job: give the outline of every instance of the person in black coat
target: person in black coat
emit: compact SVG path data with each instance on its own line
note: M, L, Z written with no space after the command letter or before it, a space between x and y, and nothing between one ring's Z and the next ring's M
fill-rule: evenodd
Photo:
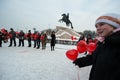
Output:
M93 42L93 39L91 35L89 33L86 37L86 43L89 44L91 42Z
M0 30L0 47L2 47L2 42L3 38L3 34Z
M113 14L108 14L101 16L97 19L95 23L96 29L97 32L99 37L104 37L101 39L104 39L98 42L96 50L90 55L88 55L85 57L78 58L74 61L72 62L76 65L80 67L79 68L87 66L92 65L92 67L90 73L89 80L120 80L120 19L117 18L120 18L120 15L116 14L111 13Z
M24 37L25 33L23 31L22 29L18 35L19 40L19 44L18 47L22 46L21 45L21 43L23 48L24 46Z
M80 36L78 42L77 40L77 44L80 40L85 40L85 38L84 34L80 34L82 35Z
M16 33L13 28L10 28L9 37L10 35L10 45L7 47L11 47L13 42L14 42L14 48L16 45Z
M54 48L56 41L56 36L54 30L51 35L51 45L50 43L51 47L51 51L55 50L54 49Z

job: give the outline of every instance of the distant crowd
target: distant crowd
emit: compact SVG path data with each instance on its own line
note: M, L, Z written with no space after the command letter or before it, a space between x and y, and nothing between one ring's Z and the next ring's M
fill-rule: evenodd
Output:
M12 29L11 27L9 33L6 29L2 28L1 30L0 28L0 47L2 47L2 43L4 42L5 43L9 42L8 48L9 47L14 46L14 47L18 46L18 47L22 46L20 47L24 47L24 41L27 40L28 42L28 47L32 47L38 49L40 48L40 45L42 50L46 49L46 46L48 38L46 32L41 32L43 33L36 31L35 30L33 34L30 29L29 31L28 29L28 32L26 33L22 30L21 29L18 33L18 31L14 31L13 27ZM87 36L83 36L85 35L83 34L82 33L76 44L81 40L87 41L85 42L88 44L91 42L95 42L96 44L98 40L96 38L94 39L93 40L92 35L88 34ZM56 36L54 31L51 32L51 37L50 41L51 51L53 51L56 43ZM18 40L18 45L15 43L17 43L16 41L16 37L19 41ZM71 40L73 40L72 37ZM33 40L33 45L32 43Z
M8 46L9 47L13 46L16 47L16 46L20 47L20 46L24 47L24 40L27 40L28 42L28 47L32 47L32 41L34 41L33 48L39 49L41 45L42 49L46 49L47 38L47 34L45 32L43 33L37 32L39 31L34 31L34 33L31 33L31 30L27 30L29 31L26 33L22 30L20 30L20 32L13 31L15 30L12 28L11 27L9 33L6 29L2 28L1 30L0 28L0 47L2 47L2 44L3 42L6 43L9 41L7 40L11 40L8 42L10 42ZM55 50L54 49L55 44L56 40L55 32L53 31L51 34L51 44L50 42L51 46L51 51ZM16 38L20 39L19 40L18 45L16 45Z

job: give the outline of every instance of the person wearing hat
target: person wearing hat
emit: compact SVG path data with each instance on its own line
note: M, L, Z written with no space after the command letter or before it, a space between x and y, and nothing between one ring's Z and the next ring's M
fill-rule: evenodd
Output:
M97 47L94 52L90 55L88 55L84 57L77 58L73 63L74 64L80 68L83 67L87 66L92 65L91 72L90 70L89 80L120 80L120 16L119 14L109 13L111 14L106 14L101 16L96 20L95 24L96 30L98 34L99 37L102 37L102 40L97 43Z

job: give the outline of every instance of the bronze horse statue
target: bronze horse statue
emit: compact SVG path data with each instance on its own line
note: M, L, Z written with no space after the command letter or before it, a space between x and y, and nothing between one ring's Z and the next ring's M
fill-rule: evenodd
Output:
M72 30L73 28L72 22L69 20L69 13L66 14L68 15L64 14L61 15L62 17L63 18L58 21L60 22L65 22L66 24L66 26L70 26L71 25Z

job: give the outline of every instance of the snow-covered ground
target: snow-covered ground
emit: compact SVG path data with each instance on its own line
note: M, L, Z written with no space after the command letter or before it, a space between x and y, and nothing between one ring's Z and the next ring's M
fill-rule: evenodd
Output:
M66 45L56 44L55 49L55 51L51 51L49 42L45 50L33 48L34 47L27 47L27 42L25 42L25 47L8 47L9 43L9 42L7 43L3 43L3 47L0 47L0 80L88 80L89 73L91 66L82 68L79 68L72 63L72 61L67 58L66 55L65 56L67 50L71 49L75 49L76 47L77 46L70 45Z

